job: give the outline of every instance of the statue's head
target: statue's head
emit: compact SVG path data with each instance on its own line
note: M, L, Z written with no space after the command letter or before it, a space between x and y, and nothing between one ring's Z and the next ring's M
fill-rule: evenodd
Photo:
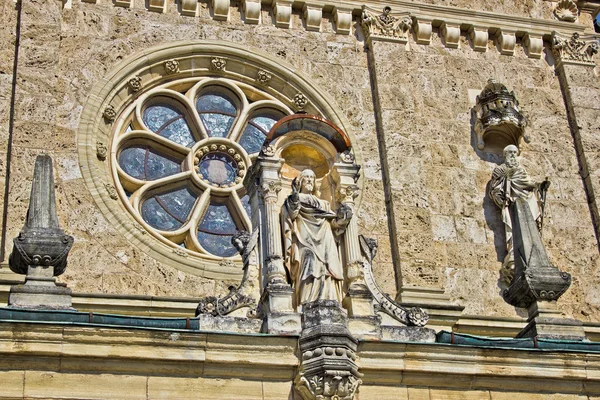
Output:
M519 165L517 157L519 153L519 149L514 145L510 145L506 146L503 151L505 162L509 167L515 167Z
M300 174L297 179L299 192L302 193L316 194L317 190L316 189L316 176L314 172L310 169L305 169Z

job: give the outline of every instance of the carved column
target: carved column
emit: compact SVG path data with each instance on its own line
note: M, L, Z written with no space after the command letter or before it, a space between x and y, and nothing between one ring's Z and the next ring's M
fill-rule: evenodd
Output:
M343 245L343 257L346 274L347 293L342 305L348 310L350 331L361 339L370 338L381 338L381 322L379 317L374 314L373 297L366 284L364 278L362 260L358 232L355 201L359 194L359 189L355 182L359 175L359 166L354 163L354 158L350 152L345 152L340 155L340 162L334 164L333 175L338 182L337 195L338 203L347 205L353 211L353 217L350 221L344 234Z
M580 167L580 172L584 185L598 243L600 244L600 216L598 208L598 197L600 193L600 174L596 171L600 170L600 152L597 145L597 134L600 130L600 120L598 116L598 98L600 98L600 81L594 73L595 61L599 49L598 38L594 35L580 35L576 33L567 38L553 31L552 44L552 49L556 62L556 70L565 103L569 123Z
M256 220L260 221L261 231L261 254L264 291L262 298L262 305L266 322L266 329L268 333L298 333L300 329L300 315L293 310L293 289L287 281L287 277L283 261L283 249L280 216L279 192L281 191L281 184L280 173L284 160L276 157L274 151L270 146L265 148L257 160L256 168L253 172L256 181L250 183L258 185L255 196L258 200L258 211L260 215Z

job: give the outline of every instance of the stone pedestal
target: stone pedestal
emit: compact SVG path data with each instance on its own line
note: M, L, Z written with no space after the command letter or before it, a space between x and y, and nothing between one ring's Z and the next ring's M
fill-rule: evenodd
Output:
M556 301L537 301L528 306L528 312L529 316L527 326L516 336L519 338L532 337L546 339L575 340L585 340L585 334L582 322L574 319L564 318L557 306Z
M337 301L327 300L320 300L303 305L304 312L302 318L302 333L299 341L302 358L298 374L295 380L295 387L304 400L331 400L335 399L344 400L352 400L362 382L356 355L358 341L350 333L348 329L348 317Z
M357 339L381 339L381 317L375 314L373 303L373 296L365 284L354 284L349 288L348 293L343 302L344 308L349 312L348 325L351 332Z
M53 271L52 267L34 267L30 266L24 284L12 286L10 292L8 302L9 307L18 308L41 309L72 309L72 305L71 290L63 284L56 284L56 279L53 275Z
M266 308L265 313L265 331L270 334L299 334L301 330L301 321L300 314L294 311L292 299L294 291L289 284L269 284L266 289L266 298L263 303Z

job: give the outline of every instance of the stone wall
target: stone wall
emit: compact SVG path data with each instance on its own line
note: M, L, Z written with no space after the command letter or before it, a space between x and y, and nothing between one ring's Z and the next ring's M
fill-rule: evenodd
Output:
M524 164L534 178L552 180L543 236L553 262L574 276L572 287L559 304L574 317L600 319L599 296L595 296L599 262L594 231L559 82L554 73L554 61L547 47L543 59L527 58L519 41L514 56L502 56L491 39L486 53L473 51L463 31L459 49L446 49L435 27L431 45L417 45L412 35L407 45L376 41L367 51L361 27L355 22L353 35L335 34L331 14L324 13L321 32L307 32L299 9L292 13L292 29L275 28L270 7L263 7L261 25L243 24L239 3L232 2L229 21L214 21L207 3L199 3L199 17L180 16L176 4L169 1L166 14L149 12L142 1L136 1L133 8L115 7L111 0L98 0L96 4L74 1L70 10L56 0L31 0L23 3L9 204L7 217L7 255L25 219L35 155L43 151L53 156L55 162L59 216L63 230L76 237L66 274L61 279L77 292L182 296L202 296L224 293L231 282L219 282L187 274L159 263L133 246L107 222L97 207L79 171L76 140L80 114L92 87L123 58L157 44L188 39L211 39L240 44L278 56L329 94L348 119L365 176L364 197L358 213L360 232L379 239L379 252L373 267L382 289L394 295L401 284L445 288L455 301L467 307L464 313L514 316L515 312L500 296L499 270L503 254L504 236L498 211L486 195L486 185L500 158L476 151L473 141L471 113L474 99L489 78L495 78L514 90L530 122L531 143L523 146ZM3 18L1 74L0 122L5 126L9 94L15 10L5 1ZM440 4L550 19L550 2L464 2ZM6 129L2 128L0 174L6 161ZM580 117L590 123L598 120L594 105ZM598 82L598 69L588 78Z

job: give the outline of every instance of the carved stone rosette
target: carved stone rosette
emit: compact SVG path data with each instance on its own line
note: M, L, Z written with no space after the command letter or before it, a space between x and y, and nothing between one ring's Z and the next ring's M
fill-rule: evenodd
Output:
M407 43L409 33L412 27L413 21L409 13L398 16L391 15L391 7L388 6L383 9L383 13L378 15L363 5L363 12L360 22L367 39L376 38L395 41L403 43Z
M351 335L347 327L348 319L345 312L336 301L328 300L321 300L304 304L302 320L302 332L299 340L302 360L294 383L296 389L304 400L353 400L362 381L356 354L358 341Z
M519 111L519 103L515 96L514 92L509 92L506 86L491 78L482 91L477 97L474 109L476 120L474 128L477 138L477 145L480 150L500 151L509 144L515 144L518 148L521 137L529 144L530 138L525 132L527 125L527 121L523 114Z
M598 53L599 47L597 35L590 35L580 36L579 33L575 33L569 38L561 35L555 31L553 31L552 38L552 50L557 61L563 64L574 64L590 66L595 66L593 56Z

